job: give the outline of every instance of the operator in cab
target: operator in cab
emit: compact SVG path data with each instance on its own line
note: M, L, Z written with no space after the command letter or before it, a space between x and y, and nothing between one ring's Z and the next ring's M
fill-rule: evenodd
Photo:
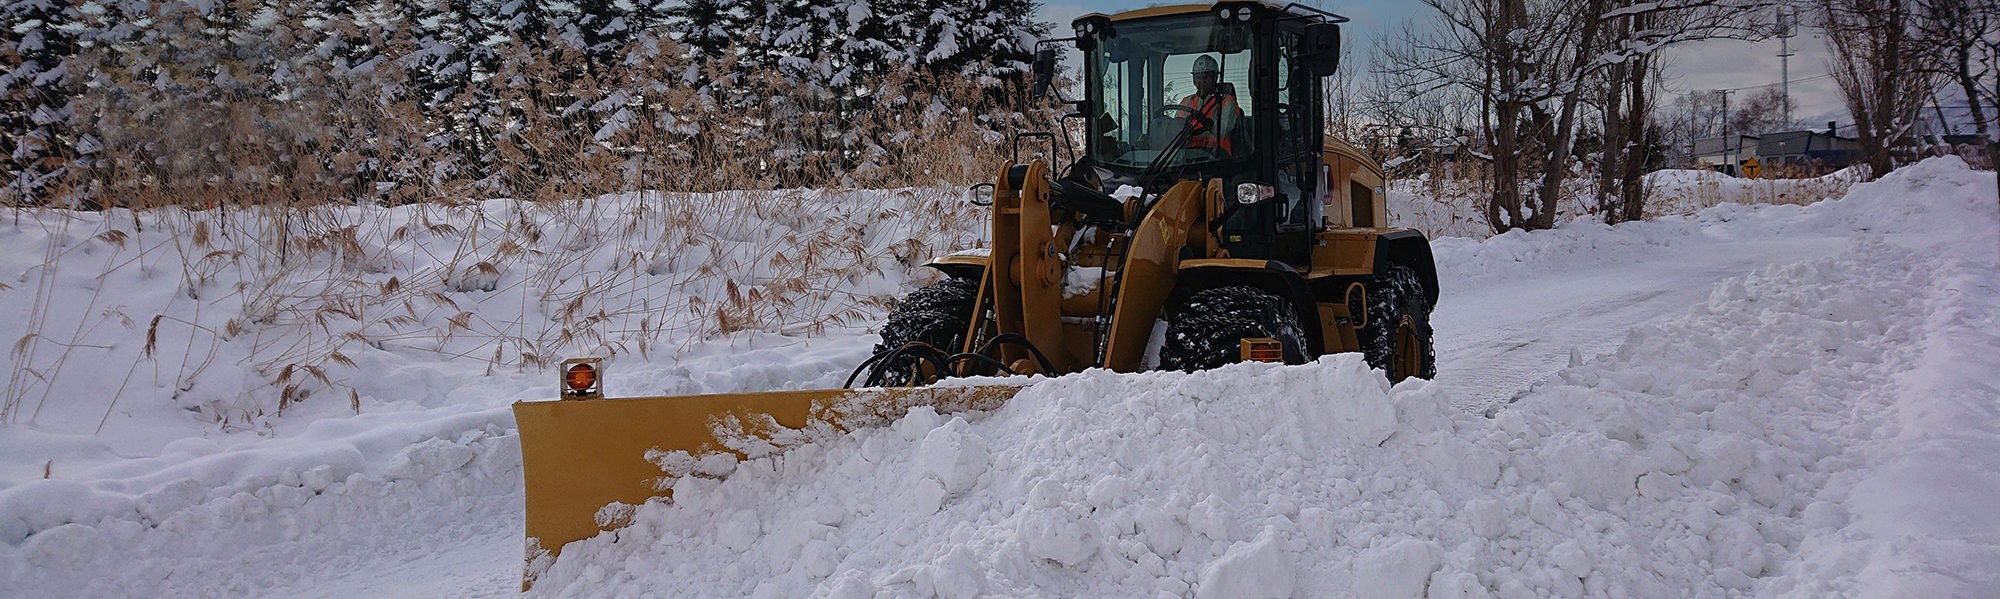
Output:
M1220 70L1217 61L1210 56L1202 55L1195 60L1191 73L1196 93L1185 97L1180 104L1197 111L1207 120L1195 124L1195 133L1190 139L1187 147L1208 149L1225 158L1234 154L1231 138L1241 115L1233 89L1219 82Z

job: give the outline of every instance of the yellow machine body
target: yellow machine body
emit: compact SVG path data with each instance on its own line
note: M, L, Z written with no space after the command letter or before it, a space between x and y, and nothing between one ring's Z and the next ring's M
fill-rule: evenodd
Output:
M1209 233L1211 220L1223 215L1227 200L1220 180L1179 182L1164 193L1137 227L1123 234L1084 230L1051 222L1049 169L1042 161L1031 161L1019 178L1019 189L1004 170L996 182L992 218L992 251L986 256L948 256L930 264L953 276L980 277L981 286L974 314L993 316L975 318L957 351L972 351L997 334L1018 333L1043 350L1059 375L1096 366L1119 372L1139 371L1155 323L1184 272L1209 273L1229 271L1271 278L1269 260L1232 258ZM1292 268L1303 281L1375 274L1386 236L1410 231L1378 226L1387 216L1382 168L1350 145L1330 138L1323 149L1331 187L1322 200L1328 227L1315 234L1310 264ZM1315 355L1361 350L1356 334L1361 306L1350 307L1344 293L1311 306ZM1105 268L1106 278L1120 278L1115 301L1105 306L1103 288L1065 299L1062 284L1070 268ZM1041 370L1020 348L1002 346L1003 361L1022 374ZM1111 322L1108 334L1097 338L1091 324L1100 317ZM1126 201L1127 217L1140 208L1139 197Z

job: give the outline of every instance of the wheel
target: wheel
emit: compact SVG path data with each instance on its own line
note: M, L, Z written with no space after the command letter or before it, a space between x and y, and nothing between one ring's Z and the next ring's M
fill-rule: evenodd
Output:
M969 326L977 298L979 280L949 278L916 290L901 300L890 314L880 332L882 341L873 348L876 355L900 348L912 341L927 344L946 354L956 353ZM926 381L917 380L916 372L924 362L917 356L899 356L873 364L866 380L867 386L905 386Z
M1229 286L1204 290L1190 295L1186 301L1169 309L1164 342L1160 350L1160 368L1190 372L1218 367L1240 361L1240 340L1248 338L1271 338L1282 342L1285 363L1298 364L1305 362L1302 330L1291 301L1250 286Z
M1412 376L1429 379L1435 376L1435 359L1431 328L1428 321L1430 311L1422 285L1414 270L1403 266L1391 266L1384 272L1366 281L1366 312L1358 317L1364 326L1356 331L1369 364L1384 371L1393 383Z

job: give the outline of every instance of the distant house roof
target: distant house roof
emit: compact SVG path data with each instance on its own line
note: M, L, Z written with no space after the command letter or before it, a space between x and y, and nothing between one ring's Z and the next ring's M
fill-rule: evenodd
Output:
M1830 134L1823 130L1800 130L1764 133L1759 135L1738 135L1695 139L1692 150L1692 158L1698 164L1733 174L1747 159L1754 158L1766 165L1793 164L1814 164L1839 166L1851 163L1859 153L1858 143L1853 139Z
M1756 156L1756 147L1760 141L1757 136L1743 136L1739 133L1738 136L1720 136L1720 138L1702 138L1694 141L1694 158L1714 158L1714 156L1729 156L1734 153L1738 156Z
M1855 140L1827 134L1819 131L1807 130L1794 131L1764 134L1758 147L1757 156L1764 157L1808 156L1828 152L1859 151L1859 145Z
M1761 158L1816 155L1826 152L1856 151L1860 148L1854 139L1831 135L1819 130L1799 130L1748 135L1703 138L1695 140L1692 154L1697 157L1736 154Z
M1753 155L1759 142L1759 136L1751 135L1733 135L1725 136L1695 139L1693 144L1692 153L1695 157L1718 156L1728 154L1740 154Z

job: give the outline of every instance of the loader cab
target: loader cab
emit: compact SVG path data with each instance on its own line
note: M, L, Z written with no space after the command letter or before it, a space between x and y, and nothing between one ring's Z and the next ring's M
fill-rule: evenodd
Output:
M1084 53L1084 95L1078 112L1085 116L1085 150L1071 176L1095 177L1106 192L1131 184L1158 194L1179 180L1222 179L1233 201L1241 183L1270 186L1270 198L1241 206L1221 224L1216 238L1232 257L1274 259L1297 265L1309 264L1312 233L1324 225L1322 199L1328 192L1322 153L1321 77L1332 73L1338 54L1338 17L1296 4L1284 7L1260 2L1227 2L1208 5L1156 7L1113 15L1089 14L1074 21L1076 47Z

